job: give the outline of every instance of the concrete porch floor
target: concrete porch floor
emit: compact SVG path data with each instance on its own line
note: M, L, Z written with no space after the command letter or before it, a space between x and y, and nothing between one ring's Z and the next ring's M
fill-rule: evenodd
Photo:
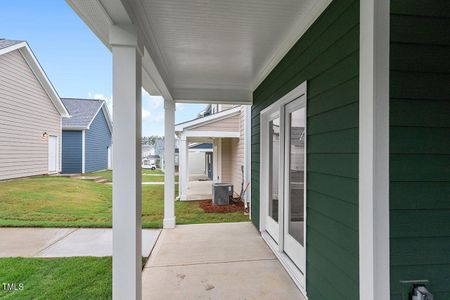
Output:
M163 230L151 255L143 271L143 299L295 299L306 300L251 223L242 223L232 223L189 225L178 226L174 229Z

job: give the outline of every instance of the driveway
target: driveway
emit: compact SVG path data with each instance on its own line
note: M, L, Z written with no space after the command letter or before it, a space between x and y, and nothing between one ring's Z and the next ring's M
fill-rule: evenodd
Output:
M112 229L69 228L0 228L1 243L0 244L0 257L60 257L83 256L112 256ZM142 232L142 256L149 256L160 234L160 229L144 229Z

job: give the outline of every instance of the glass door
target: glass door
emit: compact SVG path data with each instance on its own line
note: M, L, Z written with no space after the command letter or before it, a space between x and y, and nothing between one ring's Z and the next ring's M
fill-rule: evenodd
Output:
M305 275L305 257L306 259L305 236L306 231L305 225L306 197L305 184L306 180L305 163L306 137L306 108L304 102L299 98L285 106L285 128L284 179L284 226L283 230L284 236L284 251L300 270Z
M272 115L270 120L268 120L268 155L267 159L268 169L268 187L267 215L266 224L268 232L277 243L279 239L279 219L280 197L280 185L279 187L280 172L280 116Z

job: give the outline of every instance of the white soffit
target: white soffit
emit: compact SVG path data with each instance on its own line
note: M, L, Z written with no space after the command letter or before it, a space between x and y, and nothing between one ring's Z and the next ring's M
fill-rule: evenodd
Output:
M165 87L176 102L210 102L251 104L253 91L262 81L328 5L332 0L163 0L121 0L132 22L140 28L146 50L152 63L151 67L144 65L144 70L157 70L158 74L156 78L162 79ZM116 18L123 18L112 13L118 10L109 8L111 1L117 4L118 0L67 0L80 16L103 41L110 21L116 23ZM101 4L102 9L90 7L93 3ZM148 81L155 81L155 75L148 74ZM85 17L94 11L97 18ZM163 94L158 83L158 91Z

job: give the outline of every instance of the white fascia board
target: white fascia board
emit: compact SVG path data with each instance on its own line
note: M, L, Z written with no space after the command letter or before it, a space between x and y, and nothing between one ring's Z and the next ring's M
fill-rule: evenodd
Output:
M211 148L207 149L209 148L201 149L195 149L189 148L189 150L187 151L196 153L205 152L213 152L213 149Z
M218 138L238 138L240 137L240 133L239 131L233 132L235 131L190 131L188 130L183 133L187 138L192 137L197 137Z
M21 42L16 44L15 44L11 46L1 49L0 50L0 55L2 55L13 51L21 48L26 46L26 42Z
M15 50L18 50L27 63L30 68L37 79L48 96L51 100L59 114L63 117L69 117L69 114L56 91L36 58L33 53L31 49L26 42L22 42L0 50L0 55L8 53Z
M299 18L297 23L293 27L291 31L287 34L285 40L280 45L268 59L259 72L258 72L252 85L252 90L255 90L271 72L285 56L289 51L303 35L316 20L319 17L332 1L333 0L315 0L314 4L311 8L308 13L305 13L305 17Z
M186 128L190 128L194 126L206 125L207 124L214 121L217 121L239 114L240 110L240 106L234 108L222 111L218 113L210 115L205 117L199 118L189 121L177 124L175 128L175 132L180 132L186 129Z
M111 49L111 48L108 42L108 32L104 32L99 26L99 23L94 22L90 11L85 11L82 7L82 2L79 0L65 0L68 4L82 20L93 32L102 42L107 48ZM113 20L111 18L104 8L99 2L98 0L93 0L90 4L97 10L102 12L102 17L108 25L108 27L114 24Z
M89 129L88 127L84 126L78 127L75 126L71 127L63 127L62 130L65 131L80 131L84 130Z
M112 134L112 124L110 116L109 111L106 105L106 101L102 100L103 102L93 117L85 128L86 129L90 129L90 127L92 123L95 119L100 111L101 110L103 110L107 123L107 124Z
M220 86L205 86L203 85L199 87L173 87L172 94L176 102L181 103L205 103L222 104L251 105L253 101L253 91L248 87Z
M112 135L113 128L113 125L111 117L111 115L105 101L105 103L102 106L103 111L109 128Z

